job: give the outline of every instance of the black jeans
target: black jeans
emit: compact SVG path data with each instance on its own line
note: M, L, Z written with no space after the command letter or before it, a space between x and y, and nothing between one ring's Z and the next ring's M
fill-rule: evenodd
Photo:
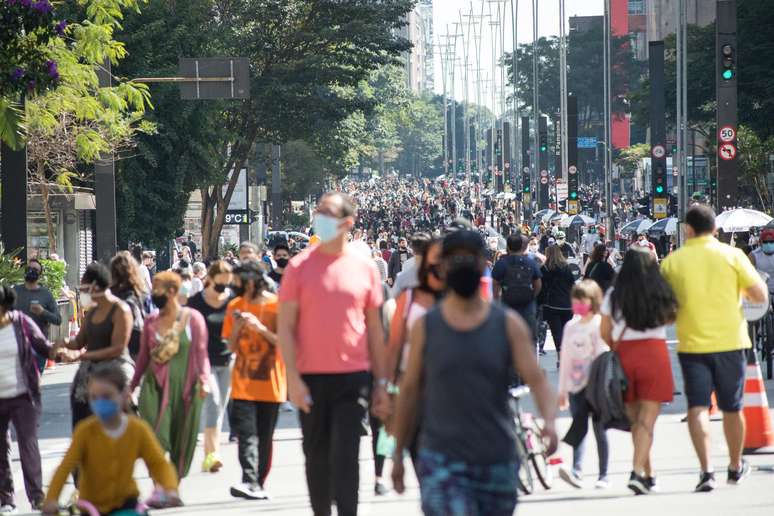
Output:
M273 435L277 422L280 404L275 402L262 402L234 399L232 407L232 416L235 432L238 438L238 456L242 472L242 483L257 484L263 487L271 468L273 445Z
M587 390L584 389L577 393L569 395L570 409L573 419L571 427L563 440L573 447L573 470L579 474L582 472L582 464L585 451L585 440L588 430L588 421L591 416L590 408L585 396ZM607 477L609 457L609 447L606 432L601 422L592 419L592 426L597 445L599 470L599 479Z
M313 404L309 413L299 412L303 441L307 483L314 516L331 516L331 500L335 499L339 516L356 516L358 504L359 466L359 453L362 424L368 410L372 377L367 371L343 374L315 374L301 376L309 389Z
M11 472L9 428L9 424L13 423L16 433L26 493L29 501L33 504L42 501L44 497L42 479L41 458L39 450L37 433L40 414L40 406L35 406L27 393L18 397L0 400L0 505L10 505L15 506L13 478Z
M561 344L563 336L563 331L565 324L571 320L573 315L571 309L558 309L545 306L543 308L543 318L547 323L553 337L557 352L558 355L561 350Z
M372 450L374 459L375 475L378 478L382 476L386 456L378 454L378 441L379 433L382 423L379 419L372 415L369 415L369 422L371 430L372 446Z

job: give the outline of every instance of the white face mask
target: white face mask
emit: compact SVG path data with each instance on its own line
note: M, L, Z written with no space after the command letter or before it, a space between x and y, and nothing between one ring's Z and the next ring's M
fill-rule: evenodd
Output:
M89 308L93 307L94 303L94 301L90 293L85 293L81 292L80 295L80 301L81 307L85 310L89 309Z
M538 246L534 246L530 245L529 247L528 245L528 251L531 253L536 253L538 250Z

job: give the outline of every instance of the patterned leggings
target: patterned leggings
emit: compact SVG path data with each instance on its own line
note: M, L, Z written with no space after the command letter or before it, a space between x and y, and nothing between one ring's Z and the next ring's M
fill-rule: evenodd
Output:
M517 502L516 477L518 466L516 461L485 465L477 465L451 459L445 455L425 448L419 451L417 470L421 488L422 510L426 516L509 516L513 515Z

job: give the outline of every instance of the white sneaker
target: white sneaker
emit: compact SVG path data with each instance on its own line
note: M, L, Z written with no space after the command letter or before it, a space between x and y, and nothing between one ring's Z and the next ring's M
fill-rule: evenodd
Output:
M559 469L559 474L560 478L572 486L579 489L583 488L583 482L581 476L577 472L568 470L568 469L563 467Z
M268 495L260 486L256 484L241 483L230 488L230 494L234 497L255 500L264 500L268 499Z
M18 509L14 506L9 504L5 504L5 505L0 506L0 515L7 515L18 514Z
M610 483L608 479L606 478L601 478L596 481L595 486L596 489L600 489L600 490L604 489L608 489L610 487Z

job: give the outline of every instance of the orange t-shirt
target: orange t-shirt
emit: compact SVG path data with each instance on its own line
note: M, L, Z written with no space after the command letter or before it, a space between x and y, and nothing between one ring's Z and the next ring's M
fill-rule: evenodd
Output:
M232 374L232 384L231 399L268 402L283 402L287 400L287 392L286 369L278 346L273 345L265 340L256 329L244 326L238 340L235 365ZM223 339L228 339L231 334L234 321L233 314L235 310L253 314L272 332L276 332L278 305L277 298L273 296L265 303L250 303L241 297L232 300L227 307L222 333Z

